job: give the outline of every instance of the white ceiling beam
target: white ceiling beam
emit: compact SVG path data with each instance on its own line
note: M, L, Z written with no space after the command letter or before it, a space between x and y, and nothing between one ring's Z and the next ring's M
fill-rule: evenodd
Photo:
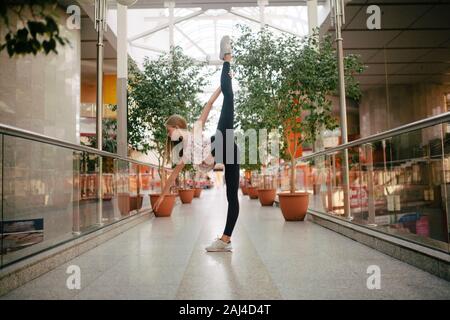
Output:
M202 8L206 10L209 9L227 9L231 7L251 7L255 6L256 0L232 0L234 1L226 0L177 0L177 8ZM135 4L134 3L133 8L143 8L150 9L163 8L164 0L140 0ZM306 5L306 0L270 0L270 6L274 7L283 6L293 6ZM328 0L317 0L320 5L326 4Z
M236 10L230 10L230 13L234 15L245 19L259 24L262 22L259 19L248 16L235 11ZM296 33L291 31L274 25L269 23L264 23L269 27L278 30L285 33L291 34L295 36L300 36L300 35Z
M150 51L160 53L167 53L168 51L158 48L142 44L135 43L131 42L129 42L129 45L134 47Z
M211 15L207 15L196 17L197 22L198 21L216 21L226 19L232 19L234 20L239 18L227 11L222 14L215 16ZM285 19L298 21L307 22L307 20L292 16L293 15L283 14L282 13L276 14L270 13L270 18L273 19ZM146 16L148 17L144 17L144 22L151 22L160 21L167 22L169 18L165 16L161 17L156 17Z
M168 22L161 25L150 30L148 30L137 35L130 37L128 40L132 42L136 40L150 35L167 28L170 26L170 22ZM180 17L174 20L174 25L180 23L180 22L188 20L200 15L206 11L202 10L198 10L198 11L182 17Z
M195 47L201 52L204 54L207 59L209 55L204 49L203 49L195 42L185 33L179 28L180 27L175 26L175 29L179 32Z

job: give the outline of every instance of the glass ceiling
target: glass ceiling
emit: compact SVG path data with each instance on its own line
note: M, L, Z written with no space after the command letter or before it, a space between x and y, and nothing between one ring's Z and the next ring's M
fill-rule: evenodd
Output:
M174 27L174 45L182 48L184 53L199 61L209 61L209 68L220 70L220 62L218 58L220 39L225 35L236 36L238 30L236 26L239 24L248 26L256 32L260 29L260 7L232 7L229 11L221 9L211 9L203 11L199 8L174 8L174 19L176 23ZM169 50L169 8L159 9L128 9L128 24L129 54L141 67L145 57L155 58L160 54ZM266 6L264 12L265 22L274 33L285 32L303 36L308 33L307 6L292 6L288 7L272 6ZM210 80L210 86L205 91L201 99L206 102L210 95L219 85L219 73L214 73ZM108 12L108 25L115 34L117 30L117 11L111 8ZM324 21L329 12L328 6L318 5L318 14L319 26ZM218 116L220 107L212 110L213 124ZM207 131L213 132L215 126L208 126ZM239 90L235 81L234 90ZM223 103L218 100L217 105Z

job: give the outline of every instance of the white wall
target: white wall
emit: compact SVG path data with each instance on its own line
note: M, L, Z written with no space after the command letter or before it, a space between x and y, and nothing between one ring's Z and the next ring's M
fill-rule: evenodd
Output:
M0 55L0 122L75 143L79 143L80 85L80 30L66 30L65 23L65 13L61 9L61 20L60 31L62 36L67 37L70 41L70 46L58 47L58 55L51 53L47 56L42 54L10 58L4 50Z

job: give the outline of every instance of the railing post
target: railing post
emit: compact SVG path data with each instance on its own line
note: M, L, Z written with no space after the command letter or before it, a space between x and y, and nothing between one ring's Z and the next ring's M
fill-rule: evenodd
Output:
M102 168L103 164L102 157L100 154L98 157L98 177L97 182L98 180L97 189L97 200L98 198L97 207L97 223L96 225L100 227L103 226L103 219L102 221L103 215L103 176L102 178L103 172Z
M74 172L73 173L73 191L72 200L73 198L72 205L73 203L72 210L72 234L76 236L81 235L80 228L80 208L81 190L80 186L81 180L80 182L81 177L80 172L81 168L80 159L80 152L73 152L73 162L74 160L73 168Z
M102 137L103 117L103 62L104 48L103 37L104 31L107 31L106 14L107 9L106 6L106 0L95 0L95 26L97 33L97 68L96 113L96 127L97 149L102 151L103 135ZM103 197L102 156L98 155L98 180L97 189L98 193L97 214L97 226L103 226L102 216L103 202Z
M338 66L339 86L340 117L340 121L342 144L346 144L348 142L347 131L347 116L346 103L345 80L344 68L343 41L341 30L342 25L345 23L345 5L343 0L332 0L333 6L334 15L333 13L336 33L337 57ZM350 202L349 199L350 190L349 185L349 173L348 152L348 148L343 149L343 157L342 170L344 194L344 216L351 220Z
M374 193L373 170L373 149L372 144L368 143L363 146L365 149L367 172L367 181L368 203L368 224L375 225L375 197Z

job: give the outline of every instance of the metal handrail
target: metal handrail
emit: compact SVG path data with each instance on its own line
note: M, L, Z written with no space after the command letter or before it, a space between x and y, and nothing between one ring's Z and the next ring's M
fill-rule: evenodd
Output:
M39 142L52 145L83 152L87 152L95 154L101 156L110 157L140 165L151 166L149 167L157 168L157 166L153 164L147 163L105 151L101 151L95 148L90 147L76 144L63 140L58 139L41 134L22 129L12 126L0 123L0 134L16 137Z
M436 125L444 123L450 121L450 112L446 112L441 114L423 119L404 125L379 133L362 138L334 147L330 148L307 155L299 158L297 161L304 161L320 156L326 155L337 152L342 150L360 145L372 143L381 140L391 138L395 136L417 130Z
M441 114L423 119L404 125L379 133L366 137L362 138L334 147L313 153L299 158L297 161L305 161L316 157L333 153L349 148L378 141L402 134L450 121L450 112L446 112ZM62 147L79 151L86 152L109 157L151 167L157 168L156 165L147 163L105 151L101 151L91 147L75 144L67 141L54 138L41 134L22 129L12 126L0 123L0 134L8 135Z

